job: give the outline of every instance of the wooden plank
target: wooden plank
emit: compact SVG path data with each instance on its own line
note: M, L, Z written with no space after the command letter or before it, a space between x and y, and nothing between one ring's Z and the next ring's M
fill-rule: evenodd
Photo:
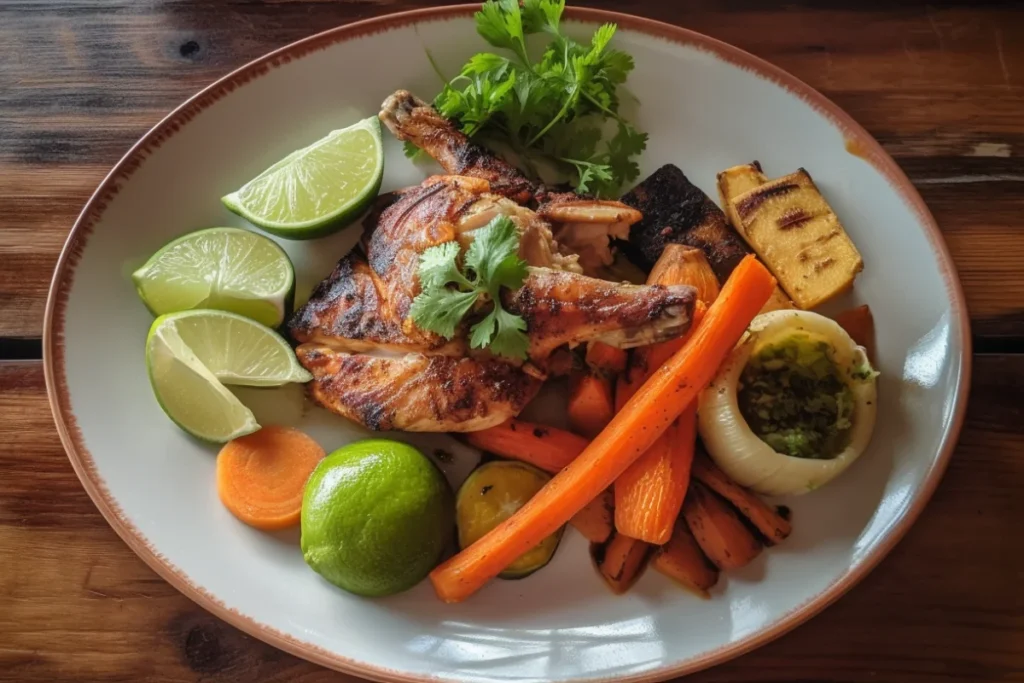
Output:
M762 56L821 89L876 135L916 181L944 230L963 277L977 337L1003 337L1024 342L1024 280L1020 278L1024 233L1019 230L1024 170L1024 13L1003 3L901 3L898 10L879 0L830 2L828 11L809 0L769 4L753 0L623 3L603 0L588 4L637 13L704 32ZM0 66L0 264L0 337L39 337L48 282L61 245L81 206L112 164L144 132L183 99L230 70L278 46L349 21L428 4L414 1L329 2L287 0L270 3L141 3L129 1L44 3L33 0L11 0L0 4L0 44L6 47Z
M0 546L4 551L0 593L0 679L52 683L88 680L159 681L351 681L266 646L205 613L150 571L111 531L80 487L53 429L39 362L0 363ZM1024 510L1024 418L1024 356L982 356L977 359L968 419L961 443L936 496L908 536L868 579L810 624L749 655L687 681L706 682L879 681L909 683L941 680L971 682L1021 680L1024 622L1019 600L1024 553L1016 542Z

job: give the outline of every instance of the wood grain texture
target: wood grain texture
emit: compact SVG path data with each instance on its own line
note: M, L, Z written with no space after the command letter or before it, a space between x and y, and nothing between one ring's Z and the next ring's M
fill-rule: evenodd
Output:
M4 552L0 574L0 680L26 682L120 681L249 683L253 681L355 681L292 657L247 636L206 613L150 571L109 528L78 483L51 424L40 362L0 363L0 548ZM1024 622L1020 584L1024 571L1019 526L1024 516L1024 415L1024 356L980 356L977 363L970 410L959 449L933 501L902 543L863 583L808 625L747 656L686 680L695 682L828 681L900 683L1024 681Z
M977 339L1006 339L1024 350L1024 232L1020 228L1024 195L1024 3L971 1L791 0L686 0L592 0L589 5L638 14L685 26L739 46L785 68L834 99L883 143L922 191L945 234L963 278ZM6 0L0 4L0 310L0 337L40 337L46 290L59 249L82 205L108 170L138 137L186 97L239 65L299 38L350 21L431 4L420 0L292 0L210 3L193 0L62 0Z

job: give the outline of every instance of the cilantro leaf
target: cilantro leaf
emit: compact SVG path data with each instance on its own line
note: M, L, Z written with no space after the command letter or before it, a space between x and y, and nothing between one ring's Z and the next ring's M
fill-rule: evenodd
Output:
M476 302L480 293L476 291L463 292L442 287L423 290L414 300L410 308L410 314L413 320L419 327L436 333L448 339L454 337L457 326Z
M525 33L530 34L543 31L556 36L560 36L559 24L565 5L564 0L524 0L522 10L522 20Z
M529 341L525 333L527 325L523 317L504 311L501 299L501 288L515 289L520 288L527 275L527 265L518 255L520 243L518 231L514 223L506 216L498 216L474 233L474 241L466 252L464 270L460 271L458 264L460 249L458 242L449 242L429 248L421 254L418 271L421 288L410 309L410 317L419 327L452 339L460 322L480 300L488 302L492 308L481 321L472 326L470 342L473 348L489 347L496 355L525 359Z
M449 242L426 249L420 256L418 272L422 289L443 287L452 282L473 286L462 275L458 269L457 260L460 253L460 248L458 242Z
M507 216L499 215L482 228L474 231L474 239L467 251L464 264L475 273L478 280L487 283L494 283L511 288L520 286L526 274L526 264L518 258L519 236L514 223Z
M526 358L529 345L529 339L525 333L527 326L523 317L507 312L501 306L496 306L486 317L471 328L471 348L478 348L488 347L495 354L512 358Z

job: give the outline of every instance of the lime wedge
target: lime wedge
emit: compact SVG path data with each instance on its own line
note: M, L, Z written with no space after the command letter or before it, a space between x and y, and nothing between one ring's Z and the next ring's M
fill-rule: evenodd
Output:
M193 232L170 242L153 255L132 277L140 297L149 310L157 316L169 313L199 308L218 309L240 314L272 327L278 327L290 312L293 303L295 278L292 263L282 248L267 237L239 228L218 227Z
M158 402L169 418L185 431L207 441L224 442L255 431L260 427L252 413L223 385L275 386L290 382L307 382L312 378L299 364L287 342L271 329L242 316L222 311L200 309L161 316L154 321L147 336L146 361L152 387Z
M380 123L376 117L370 117L347 128L335 131L306 148L294 152L272 166L238 190L221 198L226 207L269 232L290 239L307 239L322 236L345 226L362 213L374 199L380 187L384 165Z

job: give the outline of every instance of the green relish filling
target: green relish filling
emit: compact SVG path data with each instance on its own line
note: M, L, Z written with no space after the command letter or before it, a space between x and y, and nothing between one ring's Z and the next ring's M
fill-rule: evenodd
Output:
M854 395L840 374L833 359L833 347L827 342L803 332L795 332L782 339L764 345L752 354L742 374L738 399L741 413L755 434L777 452L794 457L817 459L831 459L839 455L848 445L854 409Z

